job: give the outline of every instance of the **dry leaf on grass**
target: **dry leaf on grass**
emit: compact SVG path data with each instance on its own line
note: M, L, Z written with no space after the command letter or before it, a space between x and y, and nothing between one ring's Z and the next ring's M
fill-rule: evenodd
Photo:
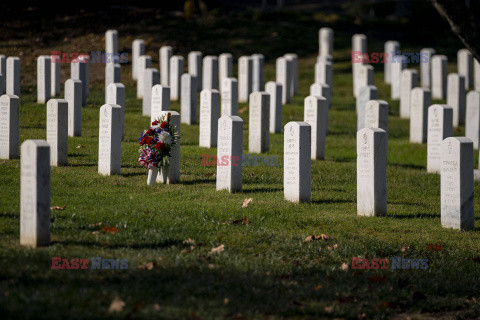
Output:
M188 253L192 252L195 248L196 247L192 245L189 249L184 249L179 253Z
M235 220L231 223L236 224L249 225L250 223L249 219L247 219L249 218L245 216L241 219Z
M111 227L107 225L105 225L100 231L103 233L111 233L113 234L118 233L119 229L115 227Z
M54 206L50 207L50 210L64 210L66 209L66 205L62 206Z
M156 303L155 303L153 307L155 311L160 311L161 309L160 305Z
M322 234L320 235L315 235L307 236L304 240L304 242L309 242L315 240L327 240L332 239L332 237L328 235Z
M322 289L322 286L320 285L318 285L314 287L315 292L316 291Z
M210 263L209 265L208 263L208 268L212 270L213 269L217 268L217 265Z
M440 245L436 244L428 244L427 246L427 250L432 251L439 251L443 248Z
M245 207L247 207L250 203L251 202L253 201L253 198L249 198L245 199L243 203L242 208Z
M151 262L145 263L144 265L140 265L138 268L143 270L147 270L149 271L153 269L157 264L156 260Z
M223 244L215 248L212 248L210 252L209 253L209 254L213 254L220 253L224 251L224 246Z
M125 305L125 301L124 303L120 298L116 297L111 303L110 307L109 308L109 313L118 312L122 311Z
M183 244L186 244L195 245L195 241L193 239L189 238L185 240L184 239Z
M240 109L239 112L239 113L243 113L247 111L249 109L246 107L244 107Z
M76 146L77 149L86 148L86 147L82 145L80 145Z
M250 172L249 177L254 177L254 175L255 174L251 173Z
M406 246L401 248L401 252L403 252L410 249L410 246Z
M340 269L345 271L349 269L349 267L348 263L342 263L340 267Z

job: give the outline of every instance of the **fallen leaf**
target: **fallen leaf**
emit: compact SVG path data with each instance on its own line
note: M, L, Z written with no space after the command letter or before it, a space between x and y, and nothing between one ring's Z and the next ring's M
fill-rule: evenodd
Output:
M93 231L92 234L98 234L100 232L98 231Z
M405 246L407 247L402 247L401 250L401 252L403 252L410 249L410 246Z
M220 253L224 251L224 246L223 244L219 246L211 249L211 252L210 250L209 254L213 254Z
M443 248L440 245L436 244L428 244L427 246L427 250L432 251L439 251Z
M100 231L103 233L111 233L113 234L118 233L119 229L115 227L111 227L107 225L105 225Z
M217 268L217 265L210 263L209 265L208 263L208 268L212 270L213 269Z
M188 239L183 241L183 244L186 244L195 245L195 241L193 239L189 238Z
M381 275L376 275L372 277L369 277L368 280L372 283L381 283L385 281L386 277L386 275L380 276Z
M244 200L242 207L246 207L250 204L249 203L253 201L253 198L248 198Z
M349 267L348 263L342 263L340 269L345 271L349 269Z
M155 303L153 307L155 311L160 311L161 309L160 305L156 303Z
M157 264L156 260L151 262L145 263L144 265L140 265L138 268L143 270L147 270L149 271L153 269Z
M243 113L247 111L249 109L246 107L244 107L240 109L239 112L239 113Z
M249 174L250 177L254 177L254 174L252 173Z
M50 207L50 210L64 210L66 209L66 205L62 206L54 206Z
M333 306L328 306L330 307L325 307L324 310L329 313L331 313L333 310Z
M328 235L322 234L320 235L315 235L307 236L304 240L304 242L309 242L315 240L327 240L332 239L332 237Z
M193 251L195 247L196 246L192 246L188 249L184 249L179 253L189 253Z
M332 246L328 246L326 247L330 250L333 250L337 248L338 246L339 245L335 244Z
M320 285L318 285L314 287L315 292L316 291L322 289L322 286Z
M244 216L243 218L238 220L235 220L231 223L236 224L249 225L250 223L249 219L247 218L249 217Z
M116 297L111 303L111 304L109 308L109 313L118 312L122 311L125 304L120 298Z
M77 145L76 147L77 149L86 148L86 147L81 145Z
M223 300L224 305L227 305L229 303L229 299L228 298L224 298L224 302Z

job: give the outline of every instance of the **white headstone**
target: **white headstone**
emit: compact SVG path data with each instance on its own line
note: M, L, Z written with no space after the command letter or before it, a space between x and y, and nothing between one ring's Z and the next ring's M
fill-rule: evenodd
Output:
M125 86L121 83L111 83L107 88L106 104L117 105L121 107L121 126L122 140L124 139L125 133Z
M202 88L205 89L218 89L218 57L209 55L209 56L204 57L203 62L203 73Z
M145 55L141 55L138 59L137 68L137 98L139 99L143 98L144 88L143 84L144 78L144 74L143 74L146 69L151 68L151 62L152 60L150 56Z
M152 101L151 103L152 88L154 85L159 84L159 71L154 68L148 68L143 71L143 86L144 92L143 90L142 111L142 115L147 116L151 116L151 109Z
M310 86L310 95L312 96L316 96L323 97L327 100L327 104L328 108L330 108L331 100L331 91L329 85L324 83L315 83Z
M249 95L252 91L252 82L253 62L249 56L241 56L238 60L238 97L240 103L248 102Z
M19 157L19 115L20 101L18 97L10 95L2 95L0 98L0 159L11 159Z
M176 55L170 58L170 73L169 77L170 89L170 97L172 101L176 101L180 99L181 91L181 77L184 72L184 57Z
M429 88L430 89L432 85L432 79L431 81L432 73L432 57L435 53L435 50L432 48L423 48L420 52L420 74L421 86L425 88Z
M121 111L122 113L121 106L105 104L100 108L99 117L99 142L98 165L98 173L104 175L120 174L121 166Z
M306 97L304 101L304 122L309 124L311 128L311 159L316 159L323 160L325 157L326 124L328 121L328 107L326 99L324 97L316 96L311 96Z
M8 57L6 61L7 68L6 79L6 95L14 95L20 98L20 58L16 57Z
M233 78L224 78L221 87L222 87L221 96L221 115L227 115L229 116L238 115L238 83L237 79Z
M447 86L447 105L453 108L453 126L456 127L465 123L465 107L466 103L465 84L465 78L457 74L453 73L448 75Z
M387 211L387 181L386 177L387 155L387 145L388 143L387 134L383 129L377 128L365 128L357 132L357 214L364 216L375 216L386 215Z
M260 91L264 91L264 66L265 60L264 55L260 54L254 54L251 56L252 62L252 92Z
M217 159L225 159L228 161L217 161L216 190L227 190L231 193L240 192L242 189L242 162L243 140L243 120L238 116L228 116L224 115L218 121L218 132L217 155Z
M233 59L232 54L228 53L224 53L220 54L218 59L219 63L219 89L221 93L223 90L222 86L223 84L223 79L233 77Z
M196 78L190 74L184 73L181 77L181 123L192 125L197 123L197 91Z
M218 130L218 120L220 116L220 95L217 89L209 90L211 89L204 89L200 94L200 113L199 136L199 146L201 147L212 148L217 146Z
M273 81L268 81L265 86L265 90L270 96L270 122L269 120L270 133L281 133L282 129L282 85Z
M193 51L188 54L188 73L194 76L196 80L197 87L196 91L201 91L202 89L202 56L203 56L201 52L199 51Z
M443 227L464 230L474 229L474 185L473 144L471 140L465 137L449 137L442 142L441 147L441 223Z
M309 124L305 122L290 122L285 125L284 130L284 196L286 200L294 202L310 202L311 198L311 128Z
M362 55L367 52L367 37L363 34L356 34L352 36L352 57L357 54L361 57L363 57ZM353 81L354 95L356 94L355 89L359 86L356 84L357 78L357 72L358 68L363 64L361 63L352 63L352 71Z
M291 84L290 80L292 76L290 72L292 71L288 67L288 61L285 57L281 57L276 59L276 82L281 84L282 86L282 104L285 104L290 102L290 96Z
M428 114L428 108L431 104L431 91L426 88L415 88L411 91L410 98L410 143L419 143L421 144L427 142Z
M462 49L457 52L457 66L458 74L465 77L465 90L467 90L471 88L473 88L473 57L469 50L467 49Z
M164 86L171 86L170 81L170 60L173 54L173 52L172 47L168 46L162 46L159 51L160 61L160 66L161 80L160 84Z
M47 109L46 116L47 114L46 127L46 139L50 147L50 166L65 166L68 162L68 102L63 99L50 99L47 104Z
M60 95L61 91L61 60L59 55L52 55L51 58L51 86L50 84L51 92L51 97L55 97Z
M140 56L145 55L145 41L141 39L135 39L132 44L132 77L134 80L138 80L138 60Z
M361 88L358 96L356 101L357 117L357 131L361 129L365 128L365 111L366 103L371 100L377 100L378 98L378 91L376 87L371 85L369 86L365 86Z
M391 64L391 99L394 100L399 100L401 96L401 75L402 71L405 67L405 62L404 64L405 59L404 56L402 56L396 55L392 57Z
M432 70L431 75L432 95L432 99L446 99L447 83L447 63L448 61L446 55L433 55L431 61L431 66Z
M474 149L479 149L480 135L480 91L471 91L467 94L466 103L466 113L465 132L465 136L470 139L473 143Z
M107 96L107 90L108 86L112 83L121 83L121 65L117 63L106 63L105 72L105 100Z
M333 41L334 35L334 31L330 28L324 27L319 30L319 55L333 55L333 51L334 45Z
M68 135L72 137L77 136L81 136L82 120L82 101L83 89L82 82L79 80L70 79L65 82L65 99L68 104Z
M443 140L453 135L453 109L446 105L435 104L428 108L428 124L427 147L427 172L432 173L440 173L441 165L441 145Z
M47 246L50 241L50 148L47 142L43 140L26 140L21 147L20 171L21 175L20 182L20 245L34 247Z
M359 65L357 68L355 76L356 76L356 78L355 82L356 86L354 94L354 97L358 97L360 89L365 86L373 85L374 70L373 66L369 65Z
M397 54L397 53L400 49L400 45L398 41L397 41L389 40L391 41L386 41L384 47L384 52L389 56L387 56L382 60L385 60L384 67L384 79L385 83L391 84L391 76L392 56Z
M270 97L268 93L264 92L254 92L250 94L249 102L250 100L249 109L249 152L254 153L263 153L269 150L269 128L270 106Z
M83 107L86 103L86 87L85 82L87 81L86 78L86 68L87 64L83 62L80 62L80 60L75 61L77 62L71 62L71 79L78 80L80 80L82 84L82 105Z
M365 108L365 119L364 128L379 128L383 130L388 133L388 118L389 106L387 102L383 100L371 100L366 103Z
M298 93L298 58L297 54L291 53L284 55L291 69L290 86L290 97L292 97L296 94Z
M180 182L180 139L179 137L171 152L172 157L169 160L169 166L168 175L165 180L163 176L163 172L159 172L159 174L157 177L157 182L165 181L166 180L168 184L175 184ZM174 127L176 132L180 135L180 119L181 117L179 113L175 111L161 111L160 118L164 117L166 114L170 113L170 125Z
M400 99L400 109L399 113L401 118L408 119L410 118L410 97L412 89L418 86L418 74L417 70L411 69L404 69L401 73Z
M116 30L107 30L105 36L106 52L108 56L109 52L111 55L114 54L118 54L118 31Z
M170 87L157 84L152 87L151 100L151 122L159 119L163 111L170 111Z
M330 95L332 94L333 90L332 85L333 87L333 66L331 62L325 61L320 61L315 64L315 83L321 83L326 84L329 86L330 90Z

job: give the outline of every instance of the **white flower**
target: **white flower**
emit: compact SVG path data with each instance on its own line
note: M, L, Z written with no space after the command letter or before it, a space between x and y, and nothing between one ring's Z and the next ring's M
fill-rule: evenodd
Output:
M169 132L163 131L165 132L160 133L159 137L159 141L163 143L168 144L168 145L172 143L172 138Z

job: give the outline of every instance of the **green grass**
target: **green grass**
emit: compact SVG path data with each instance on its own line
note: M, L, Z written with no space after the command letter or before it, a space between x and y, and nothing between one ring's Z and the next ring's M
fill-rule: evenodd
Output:
M126 137L122 145L122 175L107 177L97 175L98 131L98 114L104 98L102 82L94 82L90 97L82 115L82 137L69 138L69 166L51 168L51 206L67 206L51 212L51 246L44 248L30 249L19 246L19 160L0 161L0 318L51 319L137 318L142 319L232 319L323 318L364 319L402 317L448 317L479 318L480 309L476 301L480 284L480 265L471 260L480 256L480 228L467 232L445 229L440 226L440 176L426 173L426 145L413 145L408 142L408 121L398 118L398 101L390 101L389 87L383 83L383 65L375 65L375 84L379 89L379 98L390 102L387 180L388 215L384 217L357 217L356 209L356 120L349 61L350 33L340 31L336 35L333 97L325 161L312 161L312 203L294 204L283 200L283 134L271 134L268 154L279 156L279 167L243 167L243 192L234 194L215 191L215 167L201 167L201 154L216 155L216 149L198 148L198 125L181 125L181 184L146 186L147 171L138 165L138 133L149 125L149 118L141 116L141 101L136 99L129 66L123 69L122 78L127 85L126 120ZM35 104L35 87L28 87L21 99L21 139L45 139L45 105ZM351 263L352 257L389 258L397 256L416 259L428 258L429 269L422 270L341 270L342 263ZM283 123L303 120L303 101L313 80L314 53L305 53L299 60L300 93L283 110ZM51 257L90 259L94 257L128 259L128 270L51 270ZM244 153L248 153L248 110L240 114L244 122ZM274 80L274 56L267 57L266 81ZM305 236L327 233L333 240L304 242ZM109 313L110 304L117 297L126 303L122 311ZM120 229L115 235L97 232L104 224ZM235 40L242 46L250 31L239 25L243 33ZM382 48L383 40L373 37L368 40L372 48ZM480 224L480 201L475 197L476 226ZM210 250L222 244L226 247L223 253L209 254ZM429 243L442 245L440 251L426 250ZM151 271L138 268L150 262L157 262ZM232 223L247 216L250 225ZM245 198L254 198L247 208L241 208ZM190 244L183 242L189 238L195 241L193 251ZM296 34L308 28L299 24ZM172 103L172 108L179 112L179 103ZM479 194L480 188L476 181L474 193ZM412 44L410 49L418 51L421 47ZM454 135L462 135L464 131L460 127Z

